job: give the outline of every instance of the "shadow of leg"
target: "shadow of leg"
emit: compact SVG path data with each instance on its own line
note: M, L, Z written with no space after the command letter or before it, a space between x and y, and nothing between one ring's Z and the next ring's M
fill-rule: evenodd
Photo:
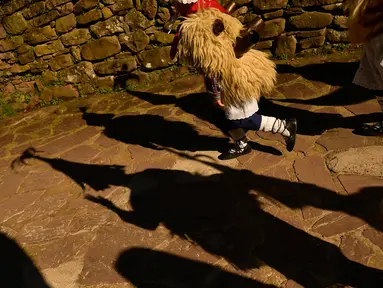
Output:
M3 233L0 233L0 279L1 287L30 288L49 288L43 277L35 266L33 262L16 242Z
M116 269L120 274L137 287L158 288L168 288L172 287L183 288L205 288L217 287L221 288L230 287L242 288L259 287L270 288L275 286L264 284L252 279L248 278L222 270L220 268L201 262L184 258L163 252L140 248L133 248L123 252L119 257L116 263Z

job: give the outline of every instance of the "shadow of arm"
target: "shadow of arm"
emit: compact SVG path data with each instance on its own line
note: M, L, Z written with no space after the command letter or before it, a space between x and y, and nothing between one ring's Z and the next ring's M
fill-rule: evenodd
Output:
M109 200L105 198L101 197L96 197L89 195L85 195L85 199L86 199L94 203L99 204L112 211L117 214L120 218L123 221L137 226L148 230L155 230L158 226L159 223L157 221L149 220L144 217L141 217L135 212L123 210L118 207Z

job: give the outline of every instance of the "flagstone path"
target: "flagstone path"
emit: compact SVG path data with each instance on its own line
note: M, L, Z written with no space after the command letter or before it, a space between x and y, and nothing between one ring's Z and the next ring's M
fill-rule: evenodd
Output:
M342 59L337 62L314 63L300 67L280 65L277 90L260 104L263 114L291 117L297 117L299 126L297 144L293 152L287 152L281 136L249 132L254 150L252 154L228 161L218 161L219 151L227 146L228 140L218 127L221 114L209 106L202 77L194 75L138 92L97 95L0 121L0 216L2 267L16 273L2 272L0 283L20 283L21 287L178 287L333 287L337 284L347 287L381 287L383 264L383 137L366 137L353 134L353 127L366 120L371 121L379 115L379 107L373 98L355 87L349 86L358 64L352 59Z

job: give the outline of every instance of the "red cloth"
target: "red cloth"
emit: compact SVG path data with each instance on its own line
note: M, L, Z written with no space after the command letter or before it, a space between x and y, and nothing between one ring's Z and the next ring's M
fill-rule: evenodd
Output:
M204 8L215 8L219 10L224 13L228 13L227 12L216 0L199 0L199 1L195 3L188 9L184 15L180 15L185 17L191 14L196 13L197 13L199 9ZM170 56L172 60L176 56L178 43L179 41L179 33L177 32L172 43L171 47Z
M215 8L219 10L224 13L228 13L227 12L216 0L199 0L199 1L193 4L187 11L185 15L181 15L183 16L187 16L190 14L198 12L198 9L203 8Z

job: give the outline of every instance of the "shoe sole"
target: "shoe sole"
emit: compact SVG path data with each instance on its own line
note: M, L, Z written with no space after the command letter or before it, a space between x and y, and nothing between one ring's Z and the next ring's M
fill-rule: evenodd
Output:
M292 133L293 137L293 142L292 147L287 147L287 149L289 152L293 151L294 147L295 147L296 141L297 125L297 120L295 119L293 119L292 123L293 123L292 127L293 129L294 130L289 132Z
M246 155L252 152L251 146L250 149L244 151L243 153L239 154L227 154L229 155L225 157L223 156L224 154L219 155L218 158L220 160L231 160L237 158L241 156Z
M375 132L377 133L362 131L358 130L354 130L353 133L354 134L361 136L372 137L383 137L383 132Z

